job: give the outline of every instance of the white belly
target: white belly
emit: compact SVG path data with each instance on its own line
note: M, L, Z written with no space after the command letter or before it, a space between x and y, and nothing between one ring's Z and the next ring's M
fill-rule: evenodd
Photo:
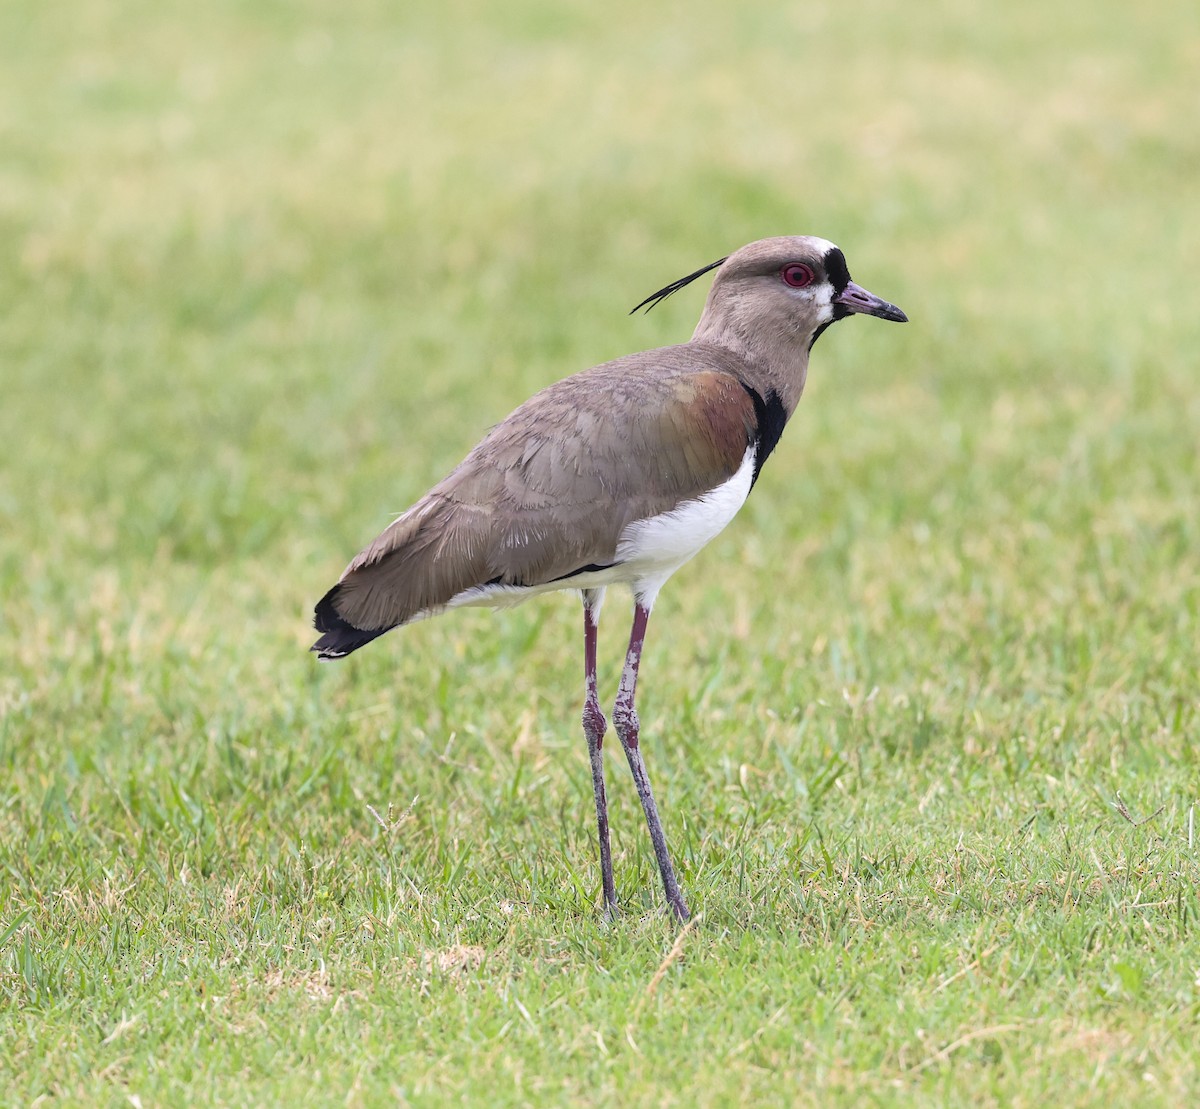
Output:
M501 607L516 604L537 594L565 589L595 589L617 584L629 585L640 603L650 606L664 582L726 527L746 501L753 481L756 454L754 446L749 446L735 475L720 486L665 513L636 521L625 528L618 540L616 565L562 580L535 586L487 585L466 590L451 599L446 607L477 605Z
M663 584L672 573L689 560L728 525L746 501L753 481L756 451L752 444L747 449L737 472L719 487L666 513L634 522L625 529L618 542L617 557L640 601L650 605Z

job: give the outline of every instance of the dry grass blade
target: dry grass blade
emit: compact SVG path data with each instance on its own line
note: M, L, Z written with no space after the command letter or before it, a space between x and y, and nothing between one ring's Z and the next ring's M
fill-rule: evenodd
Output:
M993 1036L1019 1031L1027 1026L1023 1022L995 1025L978 1029L959 1037L928 1057L908 1068L908 1073L916 1073L936 1064L948 1060L952 1054L973 1042Z

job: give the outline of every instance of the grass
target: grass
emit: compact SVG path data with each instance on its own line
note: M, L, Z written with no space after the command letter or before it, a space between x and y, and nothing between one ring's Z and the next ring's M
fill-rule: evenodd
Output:
M6 449L0 473L0 1100L7 1104L1014 1104L1181 1104L1200 1084L1200 759L1200 497L1195 126L1200 19L1194 4L986 5L686 5L278 3L224 0L208 5L80 0L69 23L49 7L13 0L0 9L0 433ZM309 609L354 550L457 461L482 430L540 385L605 358L687 337L702 299L690 289L647 318L623 314L647 292L752 238L794 230L825 234L845 247L856 280L906 308L909 327L847 322L818 344L806 398L739 520L666 589L649 632L640 702L648 763L697 924L681 932L666 915L629 776L609 760L620 920L602 922L583 737L578 606L565 596L497 615L467 611L403 631L336 667L307 656ZM616 597L601 627L604 689L612 697L626 628Z

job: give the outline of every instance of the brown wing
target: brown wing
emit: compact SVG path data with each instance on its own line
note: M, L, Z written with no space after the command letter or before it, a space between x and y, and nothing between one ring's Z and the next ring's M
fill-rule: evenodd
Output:
M751 395L714 355L705 359L713 368L696 368L701 359L696 349L676 347L629 356L570 377L541 391L497 425L447 478L407 511L352 561L338 584L317 607L317 628L327 633L314 649L340 655L473 587L486 584L539 585L569 576L584 567L614 564L619 535L630 522L666 511L717 486L734 475L757 431Z

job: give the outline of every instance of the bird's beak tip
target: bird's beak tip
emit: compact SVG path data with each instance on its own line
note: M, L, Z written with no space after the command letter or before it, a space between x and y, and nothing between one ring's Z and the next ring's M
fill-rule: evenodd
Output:
M834 301L852 313L871 315L891 322L904 323L909 322L906 314L899 307L884 300L851 281Z

